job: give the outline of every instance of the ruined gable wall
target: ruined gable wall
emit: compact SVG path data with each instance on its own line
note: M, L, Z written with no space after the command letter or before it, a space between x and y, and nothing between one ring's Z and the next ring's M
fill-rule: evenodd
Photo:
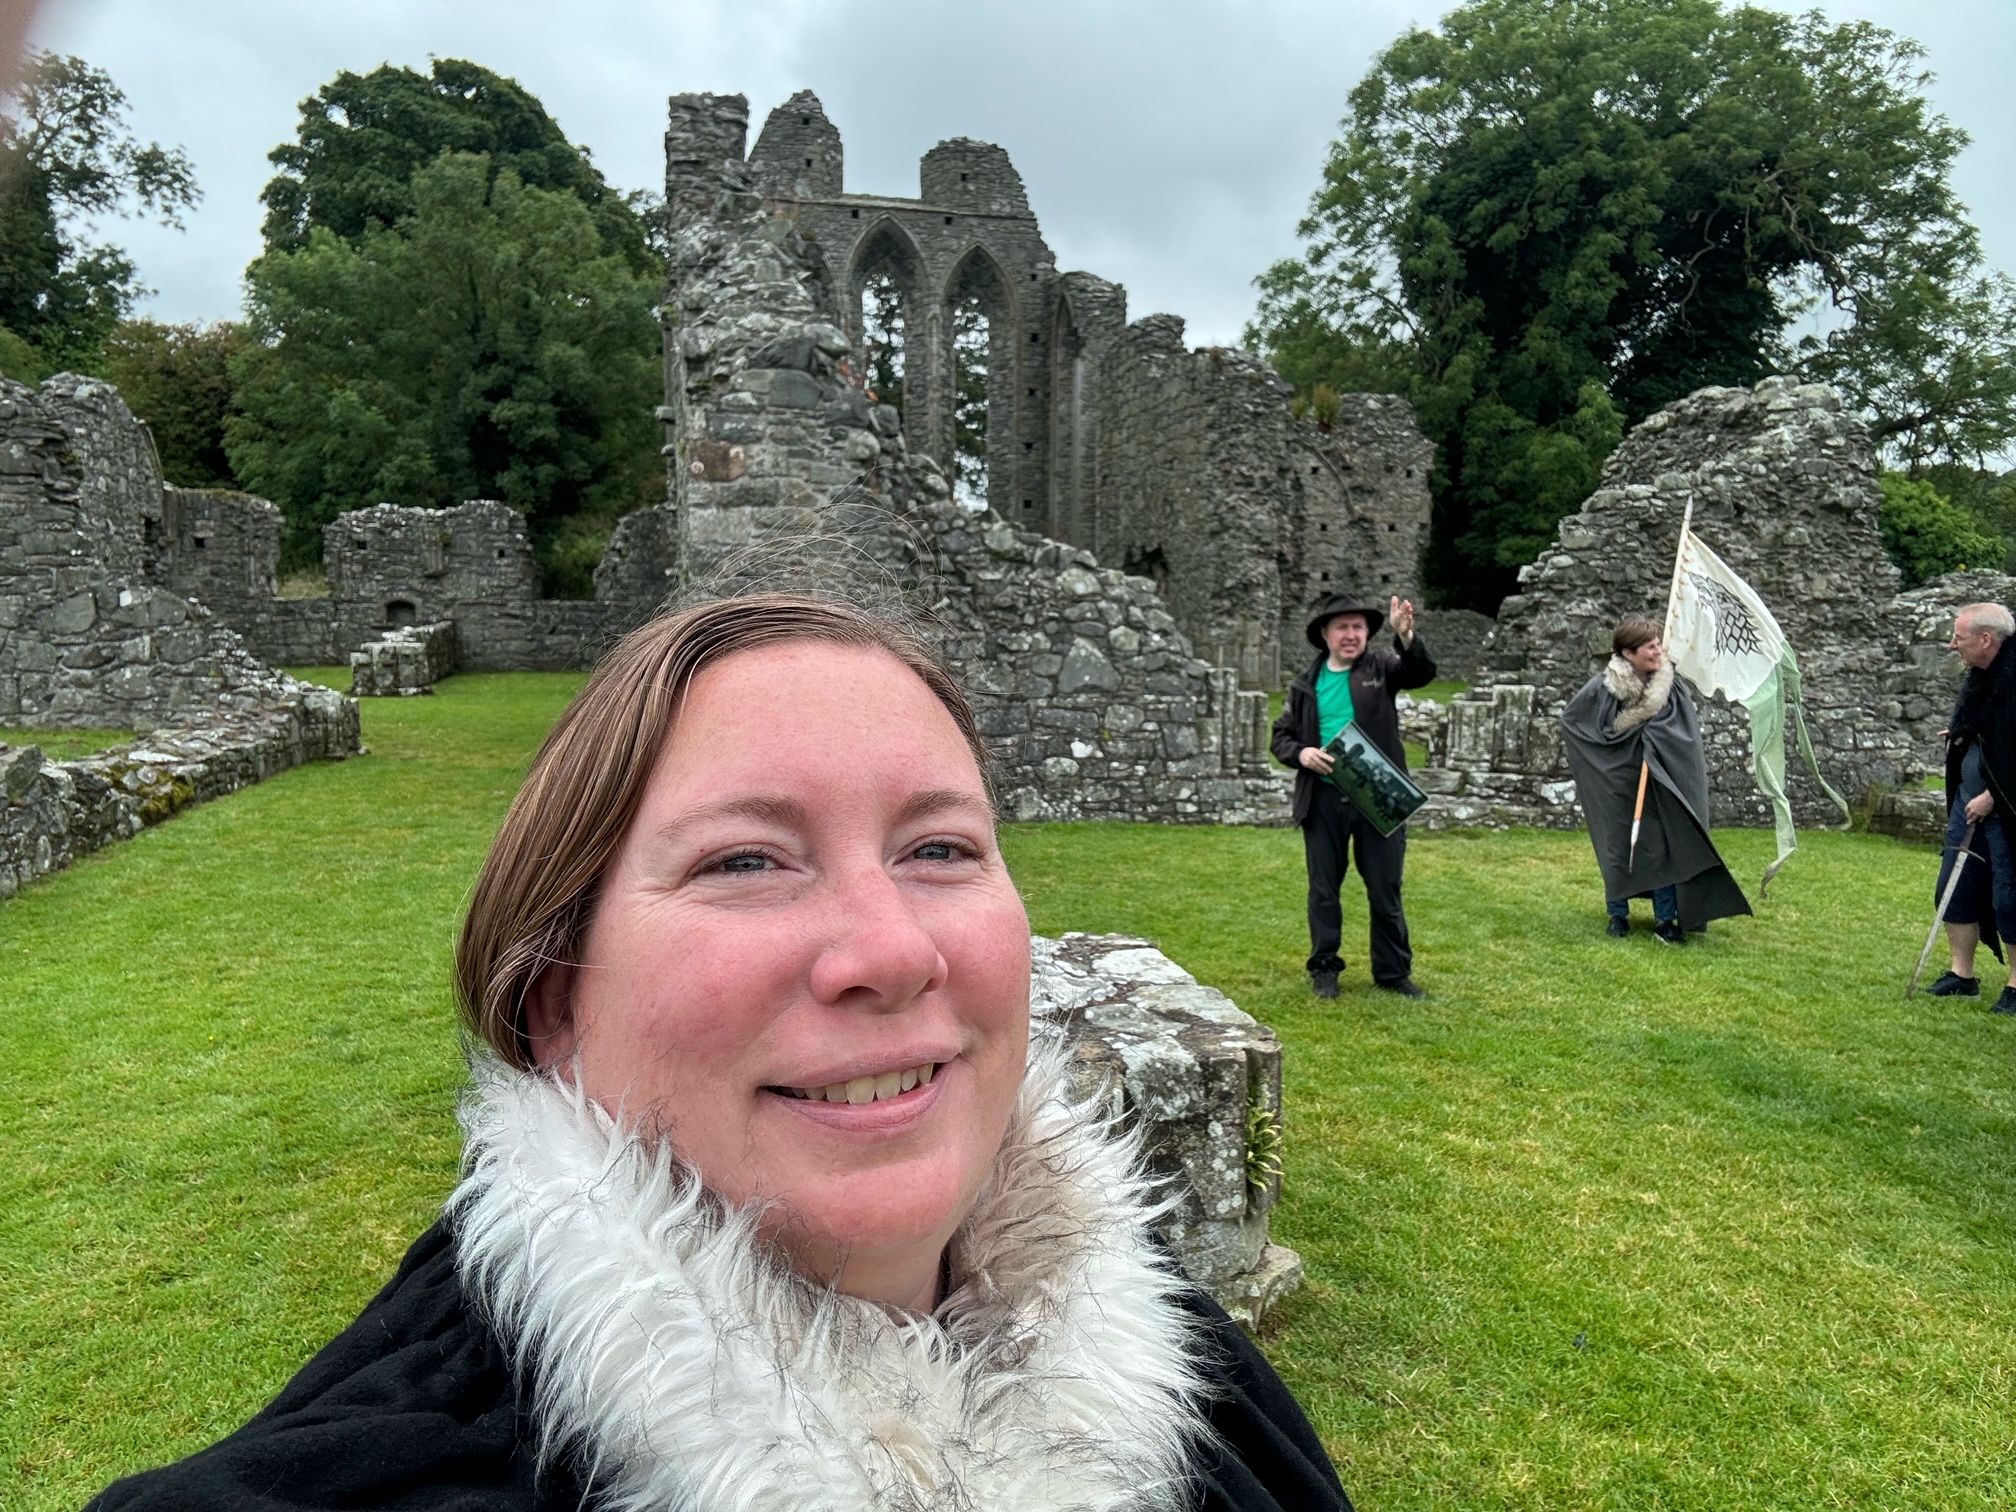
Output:
M667 402L687 579L779 587L833 585L857 593L874 581L929 614L949 663L970 690L1000 764L1004 806L1019 817L1115 817L1200 820L1285 818L1286 779L1268 765L1264 696L1238 692L1236 674L1198 660L1149 583L1101 566L1091 555L953 504L939 465L911 449L889 408L873 406L841 362L849 345L834 321L834 292L820 247L750 190L746 163L724 158L710 195L688 169L697 149L675 151L667 198L688 208L675 228L668 353L675 377ZM674 125L712 110L730 120L742 103L687 96L673 103ZM732 133L708 130L694 140L720 143Z

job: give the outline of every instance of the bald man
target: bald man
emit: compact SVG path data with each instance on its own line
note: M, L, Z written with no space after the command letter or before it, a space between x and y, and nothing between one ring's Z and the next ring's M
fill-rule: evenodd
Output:
M2016 812L2016 650L2011 647L2016 618L2000 603L1976 603L1959 610L1948 645L1968 668L1948 729L1945 768L1949 821L1936 896L1942 896L1971 822L1976 826L1968 866L1945 914L1952 967L1927 989L1932 995L1975 998L1981 994L1976 971L1976 949L1984 941L1999 959L2004 956L2001 942L2016 939L2016 857L2012 857L2008 821ZM1990 1011L2016 1015L2016 969Z

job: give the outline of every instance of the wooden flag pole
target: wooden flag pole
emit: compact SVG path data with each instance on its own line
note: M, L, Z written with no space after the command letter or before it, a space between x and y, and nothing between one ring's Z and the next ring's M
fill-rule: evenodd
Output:
M1690 531L1694 497L1690 489L1685 507L1672 578L1669 588L1669 599L1662 631L1662 641L1669 634L1683 568L1685 548ZM1631 830L1627 872L1635 871L1635 854L1640 834L1649 781L1649 758L1642 760Z

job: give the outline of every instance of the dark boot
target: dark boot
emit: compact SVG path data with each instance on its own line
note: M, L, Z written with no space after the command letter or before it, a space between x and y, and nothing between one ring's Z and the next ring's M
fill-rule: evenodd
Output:
M1614 938L1625 938L1630 934L1630 923L1628 917L1611 916L1608 920L1606 930L1608 936Z
M1978 998L1980 994L1980 986L1977 978L1960 976L1949 969L1924 990L1930 996Z
M2016 1015L2016 985L2009 985L2004 988L1989 1011L1999 1014Z
M1677 919L1655 921L1653 934L1662 943L1673 946L1683 946L1686 942L1685 932Z
M1339 973L1335 970L1321 970L1310 973L1312 991L1318 999L1336 999L1339 995Z

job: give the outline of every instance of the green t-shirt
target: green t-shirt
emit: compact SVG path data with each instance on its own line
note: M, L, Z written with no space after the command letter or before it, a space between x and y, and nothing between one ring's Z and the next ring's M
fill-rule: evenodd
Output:
M1350 688L1350 671L1335 672L1325 660L1315 680L1319 720L1319 747L1325 747L1352 720L1354 711Z

